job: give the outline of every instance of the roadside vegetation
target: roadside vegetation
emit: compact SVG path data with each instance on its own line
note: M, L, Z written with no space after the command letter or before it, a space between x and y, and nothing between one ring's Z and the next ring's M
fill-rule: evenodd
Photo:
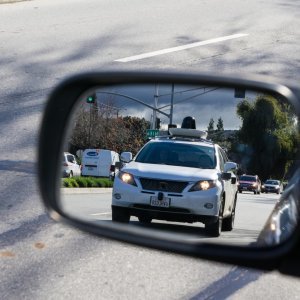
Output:
M114 109L114 103L109 101L109 98L104 106L96 103L97 101L91 104L83 102L77 113L75 125L69 141L70 152L73 153L80 149L108 149L120 153L123 151L129 151L136 154L140 148L146 143L147 139L146 134L146 130L150 128L150 122L143 118L127 116L124 117L117 115Z
M73 177L71 178L63 178L62 181L62 187L69 188L103 188L112 187L113 183L113 181L107 178L86 177Z

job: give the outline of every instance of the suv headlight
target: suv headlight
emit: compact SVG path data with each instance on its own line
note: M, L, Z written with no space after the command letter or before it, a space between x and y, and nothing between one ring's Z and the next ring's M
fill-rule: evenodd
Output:
M129 173L120 171L118 174L118 176L121 180L122 181L125 183L135 186L137 186L137 184L136 183L133 175Z
M200 180L202 181L198 181L190 190L190 192L197 191L206 190L216 187L217 181L215 180Z

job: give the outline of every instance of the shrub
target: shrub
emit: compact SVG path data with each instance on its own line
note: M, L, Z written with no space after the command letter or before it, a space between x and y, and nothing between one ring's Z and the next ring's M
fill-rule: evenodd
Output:
M75 188L80 187L84 188L89 187L97 188L106 187L112 187L113 183L113 181L107 178L87 177L74 177L72 178L64 178L62 181L62 186L65 187L69 188L68 187L72 188L77 187Z
M88 183L87 178L83 177L79 177L75 179L77 182L80 188L81 187L87 187L88 185Z

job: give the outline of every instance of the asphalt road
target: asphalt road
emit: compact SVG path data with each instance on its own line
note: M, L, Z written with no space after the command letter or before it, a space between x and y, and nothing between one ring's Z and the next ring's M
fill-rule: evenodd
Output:
M153 229L169 233L179 233L183 235L185 239L195 239L207 242L219 243L231 245L247 245L256 242L258 237L274 207L279 198L277 194L267 194L253 195L253 193L247 192L238 195L235 223L234 229L230 232L222 232L221 236L217 238L208 237L204 229L204 225L198 222L191 224L187 223L169 222L157 220L153 220L149 226L141 225L136 217L131 217L129 225L147 227ZM99 224L103 221L106 222L112 220L111 209L112 193L111 189L97 192L94 188L92 193L74 189L63 189L61 195L61 207L69 215L78 219Z
M221 299L225 298L236 299L298 299L300 294L299 280L281 275L276 272L267 273L204 261L137 247L90 236L50 220L46 214L39 195L36 173L36 149L41 116L48 94L60 81L74 73L103 69L160 70L167 69L198 72L210 72L218 74L242 73L248 75L260 75L270 81L299 83L299 39L300 11L298 2L290 0L284 1L239 1L235 0L197 1L190 0L178 2L167 0L142 2L138 0L127 1L89 0L36 0L9 4L1 4L0 9L0 169L1 173L0 180L0 299L7 299ZM247 35L221 42L207 43L213 39L242 33ZM205 41L202 45L181 50L176 47ZM147 57L135 57L147 53ZM162 51L171 48L172 52Z

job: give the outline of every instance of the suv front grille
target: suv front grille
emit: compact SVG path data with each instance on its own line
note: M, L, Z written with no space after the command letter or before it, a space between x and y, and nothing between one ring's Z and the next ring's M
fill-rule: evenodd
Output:
M185 189L188 184L188 182L171 181L167 180L160 180L144 178L140 178L140 181L143 189L147 190L151 190L167 192L180 193Z

